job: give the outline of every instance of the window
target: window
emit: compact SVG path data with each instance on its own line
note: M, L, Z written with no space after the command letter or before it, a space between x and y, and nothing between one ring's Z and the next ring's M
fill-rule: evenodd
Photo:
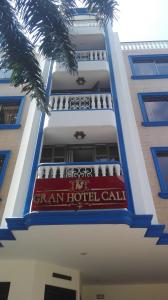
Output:
M20 120L23 108L24 100L25 97L0 97L0 129L15 129L20 127Z
M10 151L0 151L0 186L2 185L6 170L8 162L10 155Z
M44 146L42 152L41 159L41 163L54 162L93 162L97 161L102 162L109 160L115 160L119 161L119 156L117 144L98 144L96 145L84 145L64 146L53 146L55 145L48 146Z
M164 92L160 93L146 93L138 94L138 97L142 114L144 123L141 123L145 126L163 126L167 125L168 127L168 92Z
M131 64L132 74L133 74L132 79L145 79L164 78L168 78L168 55L162 54L158 55L141 55L129 56L130 66Z
M159 192L159 196L163 198L168 198L168 147L152 147L151 149L154 162L160 186L161 192Z

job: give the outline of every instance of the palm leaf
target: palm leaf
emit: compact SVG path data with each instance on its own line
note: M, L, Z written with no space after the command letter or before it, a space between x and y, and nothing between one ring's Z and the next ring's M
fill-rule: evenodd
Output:
M70 73L75 73L77 70L77 62L76 57L75 46L71 42L69 35L69 27L72 21L72 8L76 8L75 1L71 0L66 1L62 0L59 6L60 1L48 0L16 0L16 8L25 25L25 27L31 35L34 42L39 45L39 50L47 57L53 60L63 63L64 65Z
M118 7L118 4L116 0L82 0L83 4L89 8L87 9L91 12L93 12L97 15L97 19L100 23L100 25L108 25L106 24L110 21L112 22L115 18L116 20L116 14L118 10L117 5Z
M31 92L33 97L35 97L38 105L43 110L48 112L48 108L46 96L40 68L38 62L36 58L33 50L33 46L28 40L23 33L22 28L15 16L13 8L7 0L1 0L0 3L0 50L2 54L1 59L0 67L7 69L12 70L12 74L11 78L13 82L16 87L21 85L23 86L22 91L27 94Z

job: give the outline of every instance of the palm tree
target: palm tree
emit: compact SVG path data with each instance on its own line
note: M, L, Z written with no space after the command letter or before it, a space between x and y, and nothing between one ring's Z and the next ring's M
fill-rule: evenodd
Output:
M12 70L11 80L16 87L22 85L22 92L29 93L36 99L38 105L42 111L48 112L48 100L46 94L39 64L35 56L34 46L38 45L40 53L50 60L55 60L64 64L69 73L73 73L77 72L77 62L75 52L75 47L72 43L69 36L69 28L72 24L73 13L76 8L76 0L0 0L0 49L1 55L0 68ZM118 3L114 0L81 0L85 7L88 7L89 12L96 12L97 18L101 25L105 25L109 20L113 21Z

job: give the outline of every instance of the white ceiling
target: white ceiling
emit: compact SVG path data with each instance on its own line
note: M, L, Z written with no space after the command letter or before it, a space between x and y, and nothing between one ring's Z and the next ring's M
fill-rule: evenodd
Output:
M0 249L0 255L1 259L22 258L43 260L63 266L80 270L82 276L83 282L88 283L136 283L159 282L168 282L168 246L155 246L156 238L144 238L145 229L133 229L125 225L55 225L53 226L36 226L32 227L27 231L15 231L14 234L17 240L4 242L5 247ZM86 251L87 255L81 255L81 253Z

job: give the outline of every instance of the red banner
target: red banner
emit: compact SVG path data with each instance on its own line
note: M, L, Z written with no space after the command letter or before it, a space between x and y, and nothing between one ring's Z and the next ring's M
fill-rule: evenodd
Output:
M127 202L125 192L123 176L108 176L104 177L75 178L53 179L37 179L36 182L31 211L48 211L67 210L106 209L127 208Z

